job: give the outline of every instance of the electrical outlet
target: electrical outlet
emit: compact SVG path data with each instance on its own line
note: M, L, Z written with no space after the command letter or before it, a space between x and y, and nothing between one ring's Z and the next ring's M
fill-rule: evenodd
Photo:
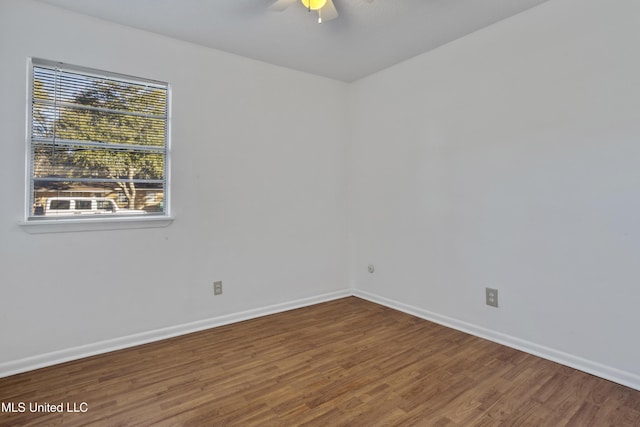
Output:
M490 288L486 288L486 305L492 306L494 307L498 307L498 290L496 289Z
M222 293L222 281L217 281L213 283L214 291L214 295L221 295Z

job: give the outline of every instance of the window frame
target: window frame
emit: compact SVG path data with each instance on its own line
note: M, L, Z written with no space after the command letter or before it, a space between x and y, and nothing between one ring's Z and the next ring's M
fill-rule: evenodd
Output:
M83 231L135 228L166 227L173 221L171 207L171 85L165 82L60 62L33 57L28 59L27 70L26 137L25 150L26 171L25 182L25 202L23 219L19 223L25 230L31 233L41 233L67 231ZM132 215L90 215L53 217L37 216L33 214L34 192L33 177L34 173L33 106L35 71L35 67L59 69L87 76L137 84L146 84L160 87L166 91L166 107L164 149L163 204L163 212L156 214Z

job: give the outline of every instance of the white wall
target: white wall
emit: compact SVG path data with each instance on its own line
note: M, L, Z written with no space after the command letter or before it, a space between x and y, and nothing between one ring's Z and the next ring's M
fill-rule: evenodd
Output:
M640 2L633 0L555 0L353 84L353 145L351 155L352 239L356 288L365 295L466 329L549 355L640 387L640 156ZM484 287L499 288L500 309L484 306ZM373 276L365 270L368 263L376 264Z
M293 301L324 297L347 288L349 279L346 237L346 84L273 66L70 13L31 1L4 0L0 1L0 161L2 201L0 205L0 364L153 330ZM31 235L17 225L23 216L27 59L32 56L165 81L172 85L172 189L174 222L169 228ZM224 280L224 295L213 298L212 280ZM320 112L322 127L309 116L309 111Z

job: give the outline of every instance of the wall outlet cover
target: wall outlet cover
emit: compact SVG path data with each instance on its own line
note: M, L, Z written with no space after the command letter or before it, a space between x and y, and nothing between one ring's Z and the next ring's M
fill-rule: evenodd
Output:
M486 305L494 307L498 307L498 290L493 288L486 288Z
M221 295L222 293L222 281L217 281L213 283L214 291L214 295Z

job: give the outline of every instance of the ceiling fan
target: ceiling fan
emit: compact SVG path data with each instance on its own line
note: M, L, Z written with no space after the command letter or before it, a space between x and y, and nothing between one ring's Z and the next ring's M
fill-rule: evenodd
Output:
M320 23L334 19L338 17L338 12L332 0L300 0L304 7L308 9L309 12L313 11L317 11L318 15L318 23ZM278 11L282 11L298 1L299 0L276 0L270 7L271 10ZM360 0L369 3L373 3L373 0Z

